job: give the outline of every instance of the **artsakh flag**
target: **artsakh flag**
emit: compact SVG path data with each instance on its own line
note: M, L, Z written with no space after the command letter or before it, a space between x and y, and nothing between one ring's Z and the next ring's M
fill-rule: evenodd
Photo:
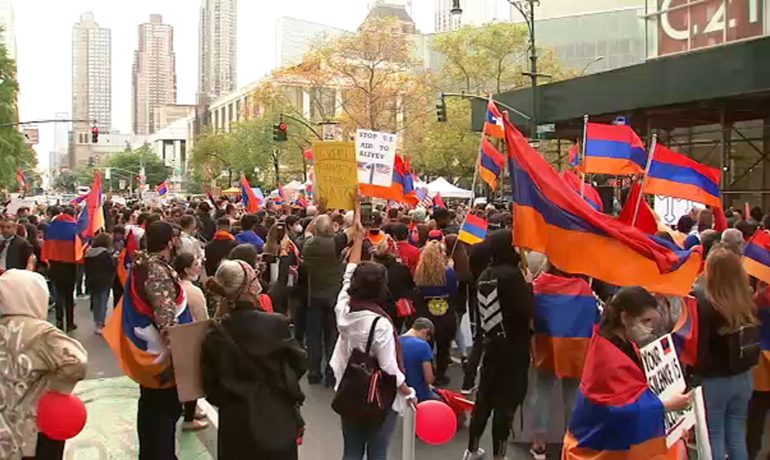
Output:
M535 304L533 361L536 368L544 370L560 378L580 378L593 329L600 319L600 313L597 301L588 283L583 278L560 276L546 272L541 274L533 283Z
M645 182L643 193L667 196L689 200L705 204L717 208L722 208L722 201L720 191L721 173L720 169L706 166L680 153L673 151L661 144L656 144L649 170Z
M642 141L629 125L610 125L594 123L588 123L586 130L585 158L583 160L583 172L617 175L641 174L645 171L647 160L647 154Z
M483 131L483 134L500 139L504 139L504 129L503 116L497 107L493 100L489 100Z
M575 199L575 192L562 181L557 173L512 124L505 122L509 156L509 168L513 185L514 245L544 253L555 266L567 273L588 275L618 286L640 285L658 293L674 295L687 295L702 263L699 251L676 251L659 240L636 229L615 221L611 216L596 212L583 200Z
M497 190L497 182L500 175L505 166L505 158L503 154L498 151L488 139L483 138L481 143L479 159L479 173L481 177L493 190Z

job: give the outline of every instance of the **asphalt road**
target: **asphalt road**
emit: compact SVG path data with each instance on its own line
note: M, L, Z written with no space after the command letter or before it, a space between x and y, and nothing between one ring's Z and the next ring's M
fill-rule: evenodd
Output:
M138 387L123 375L109 349L102 338L94 334L88 300L78 299L76 306L76 321L79 327L72 335L82 342L89 354L87 380L78 385L76 391L89 407L89 420L83 433L68 443L67 458L81 460L120 460L137 458L137 439L135 431L136 400L138 396ZM339 418L331 409L332 390L317 386L309 386L305 380L303 386L307 399L302 410L308 428L299 454L302 460L335 460L342 458L342 437ZM212 427L204 431L192 434L179 432L179 460L200 460L216 458L216 430ZM429 446L417 440L415 458L420 460L461 459L467 442L467 429L461 428L451 442L442 446ZM531 458L527 451L531 437L528 427L530 410L525 408L523 417L518 413L513 424L517 437L509 446L508 456L510 460ZM561 419L562 409L554 394L550 405L551 419L548 441L553 443L550 458L558 458L563 429ZM400 421L391 445L391 459L401 459L402 429ZM459 364L450 368L451 388L457 390L461 382ZM489 452L487 458L491 459L491 420L481 445Z

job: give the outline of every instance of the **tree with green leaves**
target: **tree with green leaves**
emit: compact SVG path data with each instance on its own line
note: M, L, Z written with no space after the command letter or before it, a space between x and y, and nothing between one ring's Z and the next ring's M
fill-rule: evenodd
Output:
M0 173L0 186L16 190L16 174L17 168L28 169L36 166L36 157L34 151L26 143L16 124L18 120L18 113L17 100L19 85L16 76L16 62L9 57L5 45L0 41Z
M67 193L75 193L77 188L79 185L79 177L78 173L71 171L64 171L59 174L55 176L54 180L52 185L54 189L60 192Z
M129 182L135 191L139 184L139 172L144 165L146 180L146 185L151 188L159 184L170 177L172 172L167 168L162 160L151 148L147 143L141 147L133 150L127 149L122 152L111 155L107 161L106 167L116 168L110 173L111 179L106 181L108 190L116 190L120 180L125 180L127 185Z

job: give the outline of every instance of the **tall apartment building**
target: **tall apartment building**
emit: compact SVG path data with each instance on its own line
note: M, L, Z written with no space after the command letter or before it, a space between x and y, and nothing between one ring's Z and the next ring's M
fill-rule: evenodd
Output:
M69 157L70 168L74 168L88 162L90 151L89 145L90 139L91 121L95 121L101 132L109 132L111 128L111 33L110 29L99 27L90 11L81 15L80 21L73 26L72 49L72 117L78 120L87 120L89 122L73 123L72 148Z
M155 128L155 109L168 104L174 104L176 100L176 75L173 31L173 27L167 24L163 24L161 15L150 15L150 22L139 25L138 29L139 44L134 56L133 73L133 132L140 135L152 134Z
M280 68L295 65L301 62L305 54L311 50L313 46L338 37L351 32L305 20L288 17L282 17L277 20L276 27L276 67Z
M495 21L510 21L511 18L510 11L506 5L510 5L504 0L478 0L466 1L460 2L463 12L461 16L451 14L452 4L452 0L435 0L436 4L435 13L435 32L445 32L455 30L465 25L476 26L480 26Z
M237 64L237 0L202 0L200 12L199 39L199 70L198 103L204 105L212 100L235 90L237 82L236 68Z
M15 60L17 56L16 40L15 33L15 18L12 0L0 0L0 27L2 27L2 31L0 37L7 50L8 57Z

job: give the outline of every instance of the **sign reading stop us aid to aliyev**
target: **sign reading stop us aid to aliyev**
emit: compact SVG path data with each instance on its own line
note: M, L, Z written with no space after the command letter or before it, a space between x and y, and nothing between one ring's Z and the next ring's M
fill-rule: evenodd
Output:
M359 183L386 187L390 187L392 183L392 175L398 139L398 135L382 132L358 129L356 133L356 158Z

